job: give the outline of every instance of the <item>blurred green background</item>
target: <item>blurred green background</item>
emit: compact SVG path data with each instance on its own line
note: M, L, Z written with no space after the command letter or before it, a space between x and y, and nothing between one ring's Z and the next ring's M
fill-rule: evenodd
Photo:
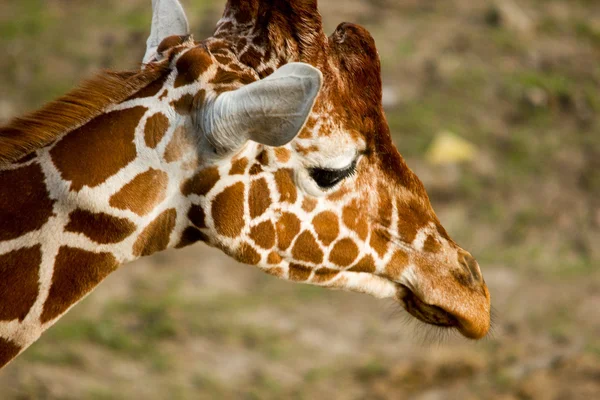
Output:
M600 399L600 3L596 0L319 0L328 33L344 20L364 24L376 38L383 63L387 115L399 149L426 185L438 215L454 239L479 258L497 313L494 335L479 343L468 342L452 335L439 342L394 305L362 295L336 292L278 281L203 246L163 254L123 267L0 374L0 399L217 399ZM150 0L3 0L0 4L0 121L36 108L63 93L100 68L133 69L142 59L152 8ZM222 11L225 0L184 0L197 40L209 36Z

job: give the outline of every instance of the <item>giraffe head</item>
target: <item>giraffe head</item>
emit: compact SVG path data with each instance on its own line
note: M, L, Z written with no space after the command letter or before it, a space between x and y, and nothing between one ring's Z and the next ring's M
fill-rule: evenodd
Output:
M368 293L381 298L395 298L410 314L429 324L455 328L468 338L485 337L490 325L490 296L476 260L449 237L433 210L423 184L406 164L393 144L383 109L380 62L373 38L363 27L347 23L341 24L329 38L324 34L316 0L230 0L213 37L197 43L189 37L186 19L178 0L154 0L155 15L144 64L171 62L173 71L164 88L178 99L172 103L180 116L188 118L186 131L192 145L186 148L194 162L194 175L182 181L181 192L189 200L188 227L183 230L180 246L202 240L242 262L254 265L275 276L297 282Z

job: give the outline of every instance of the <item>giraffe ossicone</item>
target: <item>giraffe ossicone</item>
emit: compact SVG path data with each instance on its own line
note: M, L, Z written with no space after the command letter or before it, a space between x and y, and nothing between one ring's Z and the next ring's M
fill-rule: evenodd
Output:
M0 129L0 367L12 360L121 264L170 248L179 248L200 242L216 247L243 263L254 265L271 275L296 282L366 293L381 298L393 298L413 316L427 323L455 329L468 338L482 338L490 327L490 296L476 260L450 238L433 211L423 184L405 163L392 142L382 105L381 67L373 38L362 26L342 23L330 37L324 35L316 0L230 0L213 36L198 43L190 36L184 10L177 0L153 0L154 16L144 63L139 71L103 73L38 112L16 119Z

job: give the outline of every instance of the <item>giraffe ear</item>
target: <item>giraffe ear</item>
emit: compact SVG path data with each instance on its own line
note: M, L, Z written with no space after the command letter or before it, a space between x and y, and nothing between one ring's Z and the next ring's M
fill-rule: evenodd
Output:
M223 93L212 103L200 110L199 122L208 139L219 153L235 151L242 147L248 140L270 146L277 147L285 145L294 139L303 128L314 106L323 83L323 75L319 70L305 63L291 63L283 66L267 78L247 85L237 90Z
M170 36L177 35L181 36L189 34L189 26L185 12L179 0L152 0L153 12L151 32L147 42L147 49L143 61L144 65L148 63L155 57L158 47L162 40Z

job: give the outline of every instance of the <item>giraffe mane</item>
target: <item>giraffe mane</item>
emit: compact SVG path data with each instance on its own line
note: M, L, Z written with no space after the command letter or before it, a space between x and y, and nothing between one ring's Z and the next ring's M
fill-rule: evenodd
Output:
M124 101L160 78L171 70L168 62L147 65L144 70L130 71L116 71L106 70L85 81L78 87L67 94L48 104L39 110L24 116L15 118L6 125L0 127L0 166L16 161L34 151L47 145L60 136L77 128L103 113L109 106Z

